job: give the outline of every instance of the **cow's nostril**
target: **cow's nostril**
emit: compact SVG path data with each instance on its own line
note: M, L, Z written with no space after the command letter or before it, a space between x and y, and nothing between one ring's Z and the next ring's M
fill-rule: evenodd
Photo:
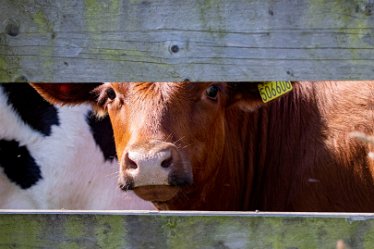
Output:
M169 168L172 163L172 156L170 156L170 157L166 159L161 162L161 167L165 168Z
M134 161L129 158L129 154L127 153L126 152L125 161L126 169L137 169L138 167L138 166L135 161Z

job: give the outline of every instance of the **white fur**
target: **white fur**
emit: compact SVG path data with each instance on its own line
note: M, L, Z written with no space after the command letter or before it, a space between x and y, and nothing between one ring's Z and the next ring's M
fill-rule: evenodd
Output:
M116 210L131 209L155 209L153 205L140 199L132 191L126 192L121 191L117 185L118 169L118 163L116 159L112 162L105 161L102 153L95 142L85 119L90 107L86 105L82 105L74 107L58 107L60 126L53 125L50 136L46 136L34 130L22 121L14 110L7 103L7 98L0 86L0 139L15 140L26 146L40 168L43 179L38 181L34 186L24 190L7 178L0 166L0 208L7 209L108 209Z

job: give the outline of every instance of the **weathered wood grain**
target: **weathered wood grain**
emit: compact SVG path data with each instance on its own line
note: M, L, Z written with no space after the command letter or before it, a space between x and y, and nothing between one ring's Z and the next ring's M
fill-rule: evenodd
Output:
M344 249L369 249L374 248L374 215L356 214L299 214L253 213L213 213L195 212L191 213L173 212L155 212L147 213L119 212L115 213L105 212L52 212L2 212L0 216L0 248L7 248L120 248L176 248L180 249L207 248L267 248L271 249L286 248L304 249L317 248L338 248L337 245L345 245Z
M317 0L234 0L230 1L218 0L177 0L173 1L153 0L63 0L59 1L43 0L1 0L0 31L0 81L30 80L35 81L132 81L177 81L187 79L195 81L213 80L222 81L290 80L353 79L374 79L374 0L333 0L329 1Z

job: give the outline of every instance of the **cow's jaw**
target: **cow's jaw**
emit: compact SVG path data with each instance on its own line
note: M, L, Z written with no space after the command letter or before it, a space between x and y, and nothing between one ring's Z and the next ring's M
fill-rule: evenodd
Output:
M167 185L150 185L148 186L136 187L134 188L134 192L141 198L145 200L158 203L161 202L165 202L170 200L174 198L178 193L180 189L180 187Z

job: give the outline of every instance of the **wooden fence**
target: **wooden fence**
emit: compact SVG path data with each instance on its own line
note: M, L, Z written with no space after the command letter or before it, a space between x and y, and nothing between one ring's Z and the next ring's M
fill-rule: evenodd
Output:
M259 248L294 249L367 248L374 248L374 214L345 214L297 213L282 214L272 213L237 213L223 212L219 213L201 212L70 212L33 211L13 212L2 211L0 218L0 248L85 248L89 249L98 248L124 248L128 249L137 248L167 248L190 249L210 248L227 249Z
M0 82L27 81L64 82L115 81L179 81L187 79L194 81L247 81L270 80L374 79L374 0L366 0L181 0L169 1L161 0L0 0ZM27 212L3 211L0 215L0 248L272 248L300 249L305 248L374 248L374 214L310 214L171 212L69 212L31 211Z
M193 81L240 81L273 80L372 79L374 71L373 63L374 55L374 0L368 0L176 0L172 1L158 0L1 0L0 31L0 81L62 81L66 82L107 81L178 81L186 79Z

